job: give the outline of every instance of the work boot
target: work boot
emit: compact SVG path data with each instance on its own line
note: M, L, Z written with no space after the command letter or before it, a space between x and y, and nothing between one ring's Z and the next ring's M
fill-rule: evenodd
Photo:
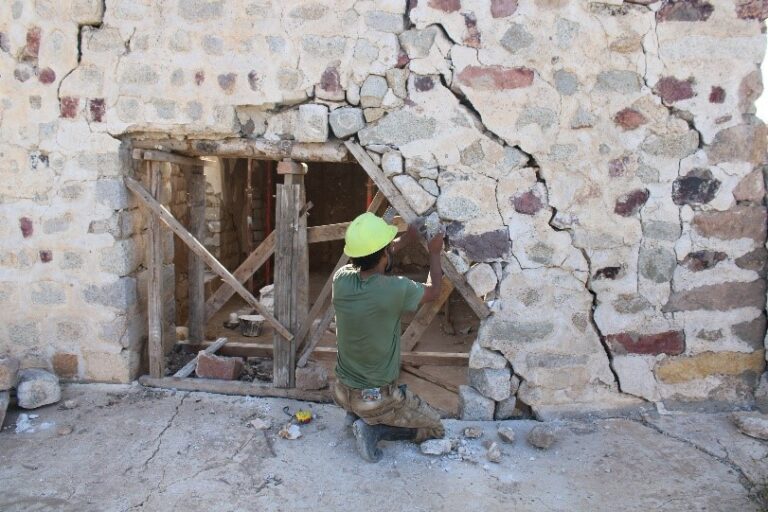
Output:
M386 441L414 441L418 435L418 430L414 428L397 427L385 425L376 425L376 426L380 439Z
M358 452L363 459L369 462L378 462L382 457L382 451L378 448L377 443L381 440L378 429L374 426L369 425L360 418L353 423L352 428L356 441L356 445Z

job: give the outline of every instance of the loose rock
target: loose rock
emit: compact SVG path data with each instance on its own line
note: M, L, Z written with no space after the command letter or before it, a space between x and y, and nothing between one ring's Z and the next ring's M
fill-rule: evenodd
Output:
M19 360L11 356L0 356L0 391L4 391L16 386L18 378Z
M757 412L737 412L732 414L732 419L737 428L744 434L751 437L763 440L768 440L768 415Z
M515 434L514 430L508 427L500 427L497 432L498 436L501 438L503 442L511 444L515 442Z
M243 369L243 362L241 358L219 356L202 352L198 357L198 361L196 371L196 375L201 378L228 380L234 380L238 379Z
M0 431L2 428L4 420L10 400L10 393L7 391L0 391Z
M487 459L491 462L496 463L500 463L502 458L502 454L500 449L497 443L493 442L488 448L486 455Z
M62 405L63 410L64 409L69 410L76 408L78 406L78 402L75 400L71 399L69 400L65 400Z
M545 425L540 425L533 428L529 433L526 440L533 446L540 449L548 449L555 443L556 439L554 429Z
M482 437L483 433L482 429L478 427L466 427L463 431L464 437L471 439L477 439Z
M421 443L420 448L421 452L426 455L443 455L449 453L452 449L452 444L451 440L447 439L431 439L433 440L428 440Z
M33 368L21 371L19 375L19 381L17 387L17 399L19 407L27 409L32 409L58 402L61 398L61 392L59 382L57 377L44 369Z
M308 363L305 367L296 369L295 376L295 384L298 389L307 390L317 390L322 389L328 386L328 374L325 367L312 363Z

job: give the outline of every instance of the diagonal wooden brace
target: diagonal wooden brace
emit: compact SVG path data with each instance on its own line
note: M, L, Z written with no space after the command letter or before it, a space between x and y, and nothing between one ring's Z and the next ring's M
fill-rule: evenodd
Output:
M242 297L247 303L253 307L287 340L292 340L293 336L245 287L194 237L190 234L168 210L153 198L139 182L130 177L125 177L126 186L135 194L142 204L161 220L196 254L218 275Z

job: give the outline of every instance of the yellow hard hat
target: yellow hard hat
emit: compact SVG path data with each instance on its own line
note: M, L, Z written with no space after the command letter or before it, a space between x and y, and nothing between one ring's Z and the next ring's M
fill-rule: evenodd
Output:
M389 225L381 218L370 212L367 212L355 218L350 224L346 231L344 253L348 256L353 258L366 256L374 253L387 246L396 236L398 231L397 227Z

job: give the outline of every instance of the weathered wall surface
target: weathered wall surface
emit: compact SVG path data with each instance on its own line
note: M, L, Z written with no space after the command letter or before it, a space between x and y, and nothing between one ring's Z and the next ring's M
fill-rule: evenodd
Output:
M605 0L368 0L314 1L106 0L11 2L0 8L0 86L4 92L0 122L2 161L0 298L3 302L2 346L44 364L64 352L79 378L125 380L135 373L144 320L136 309L136 277L143 260L143 232L135 206L119 178L131 168L118 138L148 134L205 137L253 137L309 143L353 136L369 149L418 213L436 211L447 227L453 257L479 294L493 301L494 315L484 322L470 361L470 388L462 391L466 412L477 417L507 416L518 398L541 413L637 406L645 401L747 400L764 366L766 230L762 168L766 151L764 126L754 117L753 102L763 89L758 67L766 47L762 21L768 14L768 4L757 0Z

